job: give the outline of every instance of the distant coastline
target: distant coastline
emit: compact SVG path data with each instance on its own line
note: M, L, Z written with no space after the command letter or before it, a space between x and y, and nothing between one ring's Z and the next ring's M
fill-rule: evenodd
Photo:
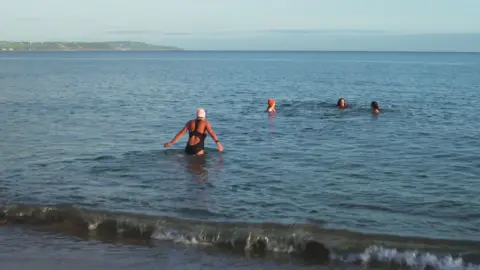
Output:
M166 46L154 45L141 42L122 41L108 42L24 42L0 41L0 52L23 51L181 51L184 49L173 46Z
M174 46L155 45L142 42L126 41L96 42L43 42L13 41L0 41L0 53L5 52L59 52L63 51L67 52L96 51L176 51L203 52L227 52L266 53L292 52L299 53L385 53L449 53L472 54L479 54L480 51L458 50L422 50L418 49L404 50L366 50L342 49L338 50L332 49L248 49L186 49Z

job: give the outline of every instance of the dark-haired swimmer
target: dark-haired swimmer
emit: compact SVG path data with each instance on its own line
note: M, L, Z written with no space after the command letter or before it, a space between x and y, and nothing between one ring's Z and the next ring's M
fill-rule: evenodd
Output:
M344 98L339 98L341 99L338 99L336 107L341 109L348 108L348 104L345 102Z
M275 107L276 103L274 99L268 99L268 106L266 111L269 112L276 112L276 111Z
M175 136L173 140L165 144L164 147L167 148L174 144L177 141L189 130L189 138L187 144L185 148L185 152L189 155L204 155L204 141L208 132L211 138L215 141L219 151L221 152L223 151L223 147L218 139L211 126L209 122L205 120L206 116L205 110L201 108L197 110L197 118L193 120L188 121L182 130Z
M376 101L372 101L371 104L372 113L376 114L380 113L379 105L378 104Z

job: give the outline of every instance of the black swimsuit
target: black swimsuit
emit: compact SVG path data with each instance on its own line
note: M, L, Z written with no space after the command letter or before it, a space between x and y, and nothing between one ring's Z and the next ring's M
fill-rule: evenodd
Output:
M202 134L197 131L199 120L195 120L195 127L193 132L189 132L189 138L191 138L193 136L197 136L200 140L197 144L193 145L189 145L187 141L187 144L185 150L186 153L190 155L195 155L202 150L204 150L204 141L206 137L207 134L206 133Z

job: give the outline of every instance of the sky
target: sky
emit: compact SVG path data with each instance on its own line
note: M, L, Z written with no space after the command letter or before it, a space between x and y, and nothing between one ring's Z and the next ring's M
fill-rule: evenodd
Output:
M480 0L291 0L80 0L0 0L0 40L21 41L140 41L160 45L170 45L192 50L421 50L480 51Z

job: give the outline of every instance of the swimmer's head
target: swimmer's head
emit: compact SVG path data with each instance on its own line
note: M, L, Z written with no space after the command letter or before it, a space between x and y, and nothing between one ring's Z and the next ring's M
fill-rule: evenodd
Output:
M205 118L206 116L205 110L203 108L199 108L198 110L197 108L196 116L197 114L197 118Z
M345 102L344 98L340 98L339 100L338 98L337 104L336 106L341 108L345 107Z
M376 101L372 101L371 104L371 108L374 110L379 110L379 106L377 102Z
M268 99L268 107L272 107L275 106L275 100L273 99Z

